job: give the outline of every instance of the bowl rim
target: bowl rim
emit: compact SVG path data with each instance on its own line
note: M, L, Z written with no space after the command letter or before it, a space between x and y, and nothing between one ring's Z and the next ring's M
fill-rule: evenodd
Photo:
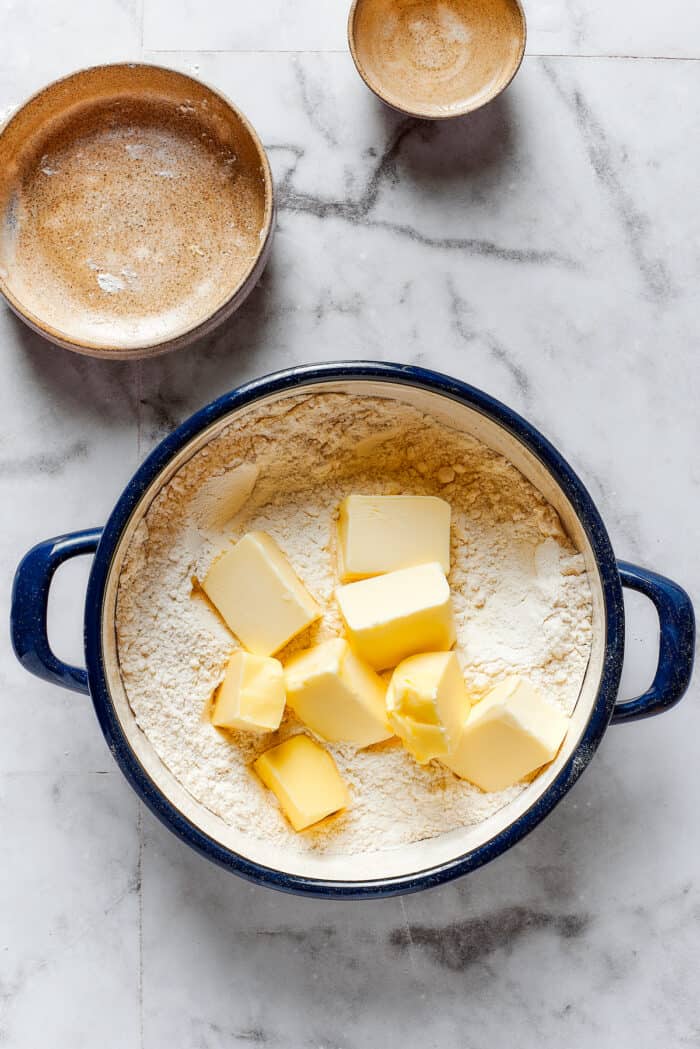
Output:
M441 884L471 872L507 850L535 828L562 799L587 766L599 744L612 715L621 674L624 651L624 603L616 559L605 526L587 489L557 449L527 420L490 395L456 378L415 366L369 361L344 361L293 367L258 378L230 391L193 414L155 447L123 490L103 530L87 586L84 633L89 688L97 718L113 756L134 790L159 820L187 844L214 862L250 881L286 892L322 898L365 899L405 894ZM307 877L264 866L220 844L184 816L155 785L137 759L121 727L108 688L102 646L104 598L115 552L127 523L145 491L184 446L218 419L274 393L291 393L299 386L355 380L404 385L436 393L473 409L490 418L519 440L550 472L568 498L586 534L600 573L604 604L605 644L601 677L594 705L579 742L555 780L522 815L484 844L440 864L410 874L367 880L344 880Z
M526 14L521 0L509 0L517 9L521 26L521 37L517 57L510 74L505 82L483 99L446 113L435 113L403 107L396 99L392 99L383 93L382 85L370 75L359 57L355 24L358 10L361 5L372 0L352 0L347 21L347 35L348 45L356 70L367 87L379 100L398 113L417 119L442 121L465 116L477 111L497 98L508 88L519 71L525 55L528 34Z
M275 188L269 158L261 138L246 115L221 91L206 81L177 69L157 63L138 61L122 61L96 64L75 70L54 79L36 90L13 109L6 120L0 123L0 139L30 105L62 84L104 71L137 69L154 70L197 85L220 99L223 104L240 122L250 137L259 159L263 175L265 208L258 249L237 285L231 289L227 297L212 313L183 330L174 332L156 341L145 340L126 347L117 347L88 340L73 339L69 333L54 329L50 323L26 309L8 286L8 279L0 273L0 294L14 313L31 329L60 347L85 355L107 359L138 359L158 355L191 343L214 328L242 303L259 278L269 256L276 214Z

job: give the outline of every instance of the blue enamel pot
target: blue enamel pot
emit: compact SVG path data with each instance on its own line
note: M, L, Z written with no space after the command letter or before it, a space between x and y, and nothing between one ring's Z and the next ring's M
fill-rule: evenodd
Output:
M532 425L494 398L456 379L414 367L353 361L295 368L260 379L228 393L195 414L160 443L128 483L105 526L46 540L29 551L17 569L12 598L11 629L16 656L30 672L64 687L90 695L110 751L137 794L169 829L204 856L246 879L284 891L326 898L369 898L417 891L464 875L504 852L532 830L560 801L588 765L609 724L629 722L663 712L679 701L689 685L694 659L695 625L691 600L681 587L654 572L617 560L600 516L587 490L562 456ZM504 454L554 505L572 541L584 557L593 598L593 640L591 656L568 736L557 758L516 799L482 823L426 841L360 856L288 856L266 843L235 831L193 799L167 770L136 723L120 679L115 636L115 601L122 561L130 539L154 497L187 460L253 404L324 390L390 398L414 405ZM68 559L85 553L94 557L85 602L85 668L66 665L51 651L46 628L49 591L56 568ZM660 621L659 662L651 687L640 697L620 703L617 697L624 652L624 587L640 591L654 604Z

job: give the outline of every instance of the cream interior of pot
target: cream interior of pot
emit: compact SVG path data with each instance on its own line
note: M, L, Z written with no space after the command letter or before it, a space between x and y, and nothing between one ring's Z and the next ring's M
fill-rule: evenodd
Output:
M259 864L299 876L357 882L412 874L446 863L485 844L528 811L547 790L577 747L595 704L604 661L605 637L603 592L598 568L585 532L564 492L538 459L502 427L475 410L435 392L390 383L367 380L351 380L297 387L288 393L271 395L267 401L313 392L338 392L361 396L391 398L416 407L448 425L473 436L498 453L507 457L556 509L573 544L585 557L593 604L593 639L591 655L568 735L556 759L516 799L479 824L458 829L427 840L384 851L348 855L330 854L318 855L289 852L233 828L192 797L163 764L136 721L128 701L119 670L115 625L116 600L121 566L135 530L156 495L185 462L247 410L243 409L226 415L196 437L173 458L168 467L145 492L129 521L114 556L104 600L102 624L102 639L107 680L114 707L129 746L155 786L186 819L223 846Z

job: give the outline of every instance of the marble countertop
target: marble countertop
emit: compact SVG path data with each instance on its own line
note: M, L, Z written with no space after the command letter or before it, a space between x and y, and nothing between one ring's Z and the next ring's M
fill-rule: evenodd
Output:
M102 523L136 465L159 439L193 410L247 378L300 362L359 356L418 363L455 374L494 394L527 416L557 444L589 487L608 525L617 554L675 577L699 598L698 519L700 515L698 322L700 118L700 10L695 0L642 4L635 0L529 0L529 54L504 98L473 117L438 126L408 121L382 108L360 81L345 49L346 2L261 0L252 5L210 0L0 0L0 112L62 72L107 60L141 58L191 71L229 94L252 120L269 150L280 198L272 259L258 288L226 329L196 348L145 363L103 363L51 348L0 306L2 535L0 584L6 609L15 564L28 546L49 535ZM11 1049L270 1047L274 1049L361 1049L376 1045L484 1049L531 1049L562 1044L582 1049L700 1046L700 848L697 831L700 786L698 684L677 709L659 718L610 730L583 779L544 824L509 853L459 883L415 896L367 904L297 901L244 883L196 857L144 811L111 759L88 701L32 679L16 663L2 635L0 736L0 1044ZM79 662L82 597L89 566L82 560L60 570L52 597L50 627L59 653ZM653 673L657 643L655 617L642 599L631 600L624 696L640 692Z

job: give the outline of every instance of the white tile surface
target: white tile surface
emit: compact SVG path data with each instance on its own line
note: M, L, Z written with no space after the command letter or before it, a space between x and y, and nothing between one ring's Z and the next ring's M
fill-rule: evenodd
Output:
M142 26L141 0L48 0L3 0L0 4L0 123L8 107L15 105L48 82L75 69L107 62L138 59L140 53Z
M143 58L184 68L227 92L253 120L270 151L281 204L272 258L260 285L226 330L188 351L140 365L94 362L48 347L0 308L0 498L4 507L0 591L7 610L12 572L24 549L48 535L101 523L137 463L159 438L197 407L246 378L302 361L365 356L427 364L465 378L518 408L555 441L587 483L608 524L617 552L675 576L700 597L696 523L700 514L697 290L700 266L696 173L700 165L700 62L573 58L577 55L700 55L699 7L689 0L652 4L529 0L530 51L570 57L528 60L505 98L472 119L436 128L404 122L380 106L359 81L345 50L345 3L212 3L19 3L0 0L0 113L53 76L96 61ZM210 1049L257 1044L279 1049L352 1049L377 1044L505 1049L564 1044L580 1049L693 1047L700 1031L696 986L700 933L696 816L700 795L698 688L671 715L611 731L587 775L544 825L508 855L457 885L399 901L332 905L291 899L247 885L203 862L144 814L112 762L88 701L32 679L14 662L6 635L0 638L0 1040L11 1049L113 1047ZM51 608L51 636L60 653L78 662L85 562L58 576ZM624 693L642 690L656 659L654 615L633 600Z
M28 330L3 305L0 309L0 343L5 381L0 386L0 492L6 515L0 554L0 591L4 608L8 607L13 572L21 556L36 542L53 535L103 524L120 491L138 463L137 396L136 376L127 366L111 361L105 369L100 363L51 346ZM0 634L0 680L3 698L0 708L0 771L50 772L112 769L111 758L97 730L90 700L28 677L12 655L6 630ZM86 558L58 571L67 577L58 576L50 620L52 642L63 657L82 664L80 640L85 579L90 560ZM26 716L36 703L41 704L41 719Z
M10 1047L64 1046L82 1049L97 1045L112 1049L138 1044L140 968L139 912L140 860L136 819L137 803L119 774L5 774L0 772L1 837L0 842L0 1029L3 1043Z
M347 46L347 22L350 0L304 0L293 5L279 0L259 0L253 5L241 0L203 0L144 0L144 46L149 49L207 51L345 50ZM528 51L533 54L609 55L636 56L700 57L700 8L688 0L669 0L665 3L641 3L629 0L523 0L528 24Z
M622 730L613 733L591 770L566 801L540 828L507 856L455 885L400 900L336 904L292 899L244 884L204 864L147 817L144 859L144 1040L147 1047L167 1046L177 1041L219 1049L253 1043L292 1049L302 1046L349 1047L383 1044L457 1047L466 1043L479 1049L571 1044L589 1049L633 1043L645 1049L692 1044L698 1018L693 980L684 975L697 956L697 890L691 880L698 849L688 836L679 842L678 828L694 818L689 794L670 820L664 797L674 790L676 756L666 746L670 737L659 724L647 735L662 746L652 788L639 759L640 739ZM654 826L654 855L649 854L649 826Z
M564 0L523 0L528 22L528 51L537 54L610 55L627 56L700 57L700 10L697 5L681 0L669 0L665 3L636 3L632 0Z
M302 3L290 3L285 0L259 0L254 5L242 0L226 3L221 0L204 0L203 4L195 0L144 0L144 44L145 48L233 51L322 50L343 49L346 45L346 25L349 6L339 0L306 0Z

